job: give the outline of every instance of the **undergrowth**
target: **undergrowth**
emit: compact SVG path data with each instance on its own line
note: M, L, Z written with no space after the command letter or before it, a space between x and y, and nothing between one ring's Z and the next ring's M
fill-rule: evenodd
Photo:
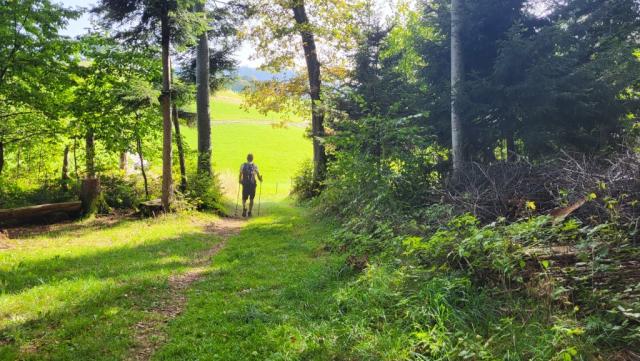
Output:
M380 157L359 151L359 146L366 150L366 136L351 135L351 153L343 149L332 162L326 188L316 201L318 214L323 217L336 217L341 224L327 244L333 252L348 255L347 263L360 274L334 298L341 312L340 327L347 329L351 359L444 360L580 360L610 358L629 359L640 346L640 279L633 261L640 255L632 229L618 221L613 211L611 217L585 221L575 218L559 220L537 213L536 204L523 199L519 219L499 217L491 221L461 211L461 205L448 203L438 163L443 157L436 146L420 152L405 151ZM588 202L600 201L592 197Z

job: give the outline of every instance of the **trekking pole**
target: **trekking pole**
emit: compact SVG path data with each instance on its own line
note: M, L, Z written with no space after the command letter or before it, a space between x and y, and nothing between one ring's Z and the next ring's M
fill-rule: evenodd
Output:
M260 182L259 198L258 207L258 216L260 216L261 202L262 185L262 182Z
M238 213L238 208L240 192L240 186L238 185L237 195L234 216L237 217Z

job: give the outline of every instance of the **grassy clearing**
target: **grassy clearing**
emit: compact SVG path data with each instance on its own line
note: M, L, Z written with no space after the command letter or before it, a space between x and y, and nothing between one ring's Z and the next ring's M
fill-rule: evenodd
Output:
M302 122L304 119L294 114L282 114L271 112L265 115L253 108L247 109L242 108L243 99L241 94L230 90L221 90L211 97L211 117L212 121L250 121L273 122L279 122L285 120L289 122ZM195 102L184 108L188 111L193 112L197 111Z
M287 128L273 127L269 124L247 123L214 123L212 132L214 170L219 175L229 197L235 199L237 187L237 179L240 166L245 160L247 153L254 153L255 161L264 177L263 192L264 199L280 199L288 195L292 177L303 162L312 158L312 147L309 139L305 137L305 128L292 126ZM185 141L190 149L197 149L197 129L184 127L184 133Z
M0 360L40 360L44 359L65 360L109 360L122 359L132 346L132 325L151 316L149 312L167 293L169 276L186 271L191 261L199 254L215 245L219 240L203 231L203 226L215 220L213 216L198 214L174 215L146 221L126 220L106 224L88 221L66 225L55 231L32 237L26 236L4 241L12 248L0 251Z

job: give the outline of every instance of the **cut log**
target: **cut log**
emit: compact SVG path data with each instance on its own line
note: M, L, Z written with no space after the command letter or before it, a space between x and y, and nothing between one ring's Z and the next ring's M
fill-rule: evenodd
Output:
M139 204L140 214L144 217L154 217L163 213L164 213L164 210L161 199L156 199L154 200L146 201Z
M0 209L0 224L7 226L12 226L28 224L40 224L53 223L77 218L81 215L82 205L80 201L52 204L46 204L34 206L10 209Z

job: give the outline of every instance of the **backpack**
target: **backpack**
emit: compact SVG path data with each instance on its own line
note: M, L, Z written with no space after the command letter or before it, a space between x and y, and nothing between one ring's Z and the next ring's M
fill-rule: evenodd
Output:
M243 184L249 184L251 185L256 183L255 177L254 174L254 167L253 165L249 163L245 163L242 167L242 176Z

